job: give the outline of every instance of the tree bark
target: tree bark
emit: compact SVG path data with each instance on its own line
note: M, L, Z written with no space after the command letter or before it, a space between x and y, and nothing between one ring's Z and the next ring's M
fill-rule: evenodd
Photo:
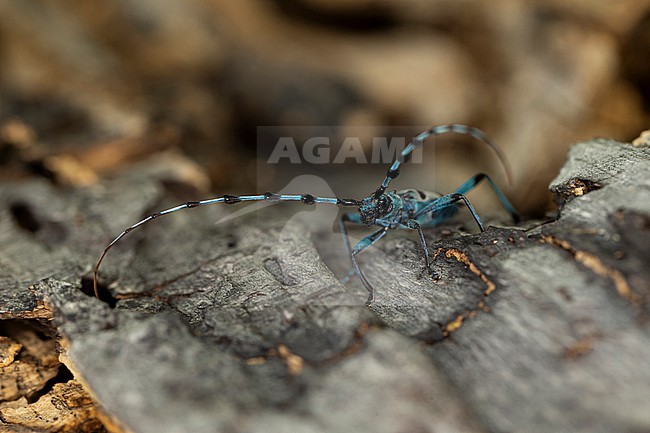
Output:
M91 189L63 196L45 184L5 185L0 191L5 204L0 230L3 245L0 318L50 318L60 337L63 362L99 403L110 431L156 432L271 431L458 431L469 432L522 431L635 432L650 429L648 296L650 292L650 147L596 139L572 147L565 167L550 185L561 207L555 222L491 227L477 235L460 230L470 223L456 221L426 233L438 280L425 273L421 247L412 233L395 231L360 256L364 271L377 290L377 301L366 309L364 288L355 279L345 287L338 281L350 267L338 234L332 230L336 215L331 211L279 205L215 225L233 209L224 205L190 210L157 220L126 237L111 253L100 275L106 303L89 296L91 284L88 275L103 243L150 211L164 208L170 197L161 186L166 170L133 171L113 181L101 192ZM0 404L0 422L7 422L6 411ZM358 240L366 231L354 229L352 236Z

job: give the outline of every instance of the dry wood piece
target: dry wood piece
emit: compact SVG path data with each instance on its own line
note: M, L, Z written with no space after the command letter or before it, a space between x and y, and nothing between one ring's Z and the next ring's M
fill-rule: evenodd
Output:
M16 321L1 321L0 331L4 336L0 336L0 431L11 433L34 432L45 433L100 432L104 430L98 418L95 404L82 386L73 380L69 380L70 373L59 361L54 339L40 335L35 328L26 322Z
M12 403L0 404L0 426L3 432L14 433L30 432L47 433L95 433L105 431L102 424L98 419L95 404L81 385L73 380L63 383L58 383L54 385L52 390L41 397L35 402L30 404L23 398Z
M482 234L462 234L453 226L429 233L440 280L435 282L423 270L418 243L405 232L397 232L364 254L363 265L378 291L376 304L363 308L363 288L354 283L344 289L332 273L343 274L349 268L336 233L328 232L336 213L300 210L293 218L287 207L264 210L265 219L250 214L216 226L212 222L231 211L217 206L207 214L186 213L157 221L141 233L140 242L124 245L102 279L114 298L110 305L82 294L78 282L48 279L35 286L38 297L44 297L64 338L68 367L87 384L107 412L129 430L137 432L205 432L224 429L255 431L400 431L449 429L456 431L631 431L650 427L646 395L650 380L645 360L650 356L650 337L646 323L650 277L643 264L648 256L648 237L650 149L602 139L573 146L567 164L551 187L562 203L558 221L527 229L491 227ZM119 258L133 248L138 249L131 264Z
M14 323L1 323L3 334L8 335L0 337L0 401L4 402L30 396L44 388L46 383L58 374L59 363L55 348L55 343L54 339L42 340L31 330L21 327Z
M24 200L41 228L33 232L19 229L15 217L0 221L0 236L30 240L20 248L45 252L46 261L25 265L16 254L0 262L7 270L1 303L4 314L19 317L40 304L60 333L65 365L91 392L115 426L134 432L291 431L525 431L636 431L650 428L648 403L650 339L647 322L650 276L646 266L650 242L650 148L598 139L573 146L564 168L551 186L561 206L557 221L523 227L490 227L481 234L468 234L462 228L474 226L460 218L427 233L439 280L434 282L424 270L420 246L410 232L396 231L359 257L378 294L371 308L363 307L364 289L355 280L345 288L337 280L350 269L338 233L331 232L337 209L276 206L214 224L234 210L225 206L195 209L160 219L126 238L108 259L101 280L106 303L89 296L90 281L85 278L105 241L148 211L169 205L160 166L146 164L105 186L123 193L102 195L102 204L93 204L93 188L82 197L50 195L48 208L39 207L38 197L49 190L41 185L3 186L4 197L15 197L16 190L30 192ZM60 247L70 252L62 262L59 250L44 248L67 219L57 225L56 209L82 214L74 235L64 237ZM10 336L0 342L3 363L11 367L24 352L22 340ZM19 413L31 413L43 396ZM367 233L361 229L350 234L357 239ZM82 235L98 241L85 246ZM76 407L88 414L92 411L83 403ZM46 394L60 396L60 386ZM50 272L51 277L29 286Z

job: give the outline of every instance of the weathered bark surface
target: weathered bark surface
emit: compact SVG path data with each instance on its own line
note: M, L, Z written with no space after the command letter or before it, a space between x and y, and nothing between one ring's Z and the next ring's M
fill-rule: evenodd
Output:
M377 302L369 308L364 307L365 291L355 280L345 287L338 282L349 266L337 233L331 232L336 210L276 206L216 225L233 207L217 206L183 212L159 220L130 235L110 253L101 280L113 298L104 303L83 293L90 288L87 276L104 242L151 210L164 207L170 199L160 185L166 171L132 172L99 190L90 189L72 196L59 196L43 183L1 187L3 202L21 204L39 227L0 209L2 317L51 317L62 338L65 365L84 383L112 420L110 428L137 432L288 431L476 431L533 431L636 432L650 429L648 297L650 293L650 148L601 140L574 145L564 168L551 186L562 202L559 220L541 226L491 228L480 234L461 234L453 224L428 233L439 281L435 281L424 272L421 250L412 234L395 231L362 256L364 270L377 290ZM366 232L352 231L356 239Z

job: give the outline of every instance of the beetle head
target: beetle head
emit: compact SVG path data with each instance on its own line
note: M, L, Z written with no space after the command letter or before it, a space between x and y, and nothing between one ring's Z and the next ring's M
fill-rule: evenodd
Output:
M382 218L392 210L392 200L385 194L383 194L377 198L373 196L363 199L359 207L359 211L362 222L368 225L373 225L376 219Z

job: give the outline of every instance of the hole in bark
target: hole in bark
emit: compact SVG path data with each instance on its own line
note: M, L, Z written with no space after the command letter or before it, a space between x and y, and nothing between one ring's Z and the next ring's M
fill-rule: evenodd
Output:
M101 281L98 281L98 292L99 300L108 304L110 308L115 308L117 300L110 292L107 285L101 283ZM88 296L95 297L93 281L93 276L84 276L81 280L81 291Z
M67 230L64 224L56 221L51 221L43 218L43 215L39 215L30 204L20 201L16 201L10 205L9 210L16 225L25 231L33 234L46 245L52 247L56 247L67 238L68 234Z
M230 248L235 248L238 244L238 238L233 235L230 235L228 238L227 243L227 247Z
M35 233L41 229L42 225L40 221L36 217L30 206L25 203L21 202L17 202L10 205L10 212L16 224L22 229L30 232Z

